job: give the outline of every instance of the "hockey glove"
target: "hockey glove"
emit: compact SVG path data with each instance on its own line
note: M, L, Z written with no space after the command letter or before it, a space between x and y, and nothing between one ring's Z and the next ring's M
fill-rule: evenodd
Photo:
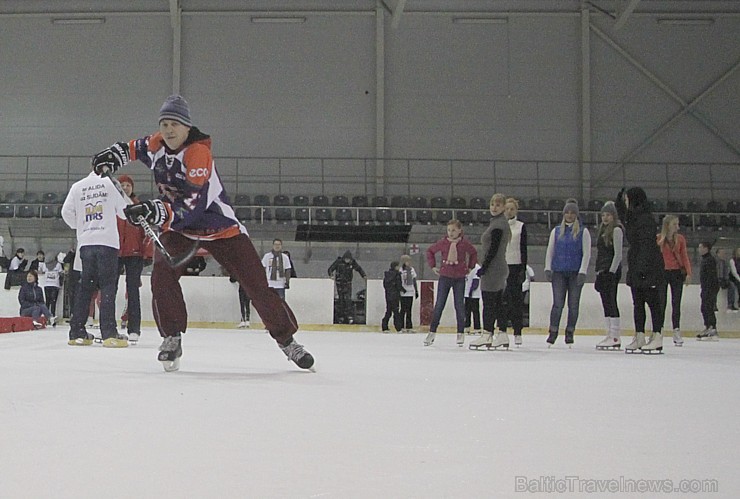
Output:
M115 173L121 167L129 162L129 148L128 143L118 142L94 155L92 159L93 168L95 173L101 176L106 173Z
M127 220L134 225L140 225L139 217L143 217L148 224L159 226L163 225L167 220L169 215L165 203L158 199L155 199L128 206L124 210Z

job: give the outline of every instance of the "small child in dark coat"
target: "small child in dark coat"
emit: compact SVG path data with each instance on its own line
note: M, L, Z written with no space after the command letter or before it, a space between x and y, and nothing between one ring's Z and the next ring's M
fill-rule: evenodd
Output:
M386 311L382 321L381 328L384 333L389 333L389 320L393 315L393 322L397 333L403 329L403 324L400 312L400 303L401 295L404 290L401 277L400 268L400 263L396 261L391 262L389 270L385 271L384 275L383 284L385 292L386 307Z
M717 259L711 254L712 243L708 242L701 242L698 247L701 256L700 273L701 299L701 311L704 321L705 329L696 336L698 340L718 340L718 333L716 327L717 323L715 311L717 303L717 298L720 288Z

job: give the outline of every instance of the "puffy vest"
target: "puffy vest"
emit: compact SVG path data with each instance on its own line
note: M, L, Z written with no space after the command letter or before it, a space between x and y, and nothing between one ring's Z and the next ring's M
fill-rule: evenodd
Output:
M579 272L583 257L582 238L584 230L580 230L578 236L574 239L572 236L572 225L566 225L564 237L560 237L561 229L562 225L555 228L555 234L554 249L552 263L552 270L556 272Z

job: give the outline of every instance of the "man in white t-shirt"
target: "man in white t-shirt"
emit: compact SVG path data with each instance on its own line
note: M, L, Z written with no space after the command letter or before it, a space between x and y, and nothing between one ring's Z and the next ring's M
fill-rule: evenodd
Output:
M118 283L118 263L119 237L116 218L125 218L123 210L126 206L126 202L108 177L91 172L88 176L73 184L62 207L62 217L68 226L76 230L77 245L77 255L81 259L82 267L80 286L73 305L68 344L75 346L92 345L93 336L86 331L85 326L90 301L97 288L101 291L100 319L101 336L105 347L128 347L126 337L118 334L115 313L115 300Z
M291 262L289 256L282 251L282 240L277 238L273 240L273 249L262 257L262 264L265 269L269 287L275 290L280 297L285 300L285 290L289 289Z

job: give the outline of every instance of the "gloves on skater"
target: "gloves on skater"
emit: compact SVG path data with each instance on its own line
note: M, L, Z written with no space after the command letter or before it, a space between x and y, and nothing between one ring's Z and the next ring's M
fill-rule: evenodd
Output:
M586 281L586 274L579 273L577 276L577 284L578 286L582 286Z
M169 219L169 212L165 203L158 199L153 200L148 200L144 202L128 206L124 209L124 213L128 221L135 225L140 225L139 217L143 217L145 221L152 225L161 226Z
M102 176L105 172L114 173L121 167L129 162L129 148L128 143L118 142L94 155L92 159L93 168L95 173Z
M552 282L552 271L550 270L545 270L545 277L548 282Z
M487 269L483 267L482 267L477 270L476 275L477 277L481 277L482 276L486 273Z

